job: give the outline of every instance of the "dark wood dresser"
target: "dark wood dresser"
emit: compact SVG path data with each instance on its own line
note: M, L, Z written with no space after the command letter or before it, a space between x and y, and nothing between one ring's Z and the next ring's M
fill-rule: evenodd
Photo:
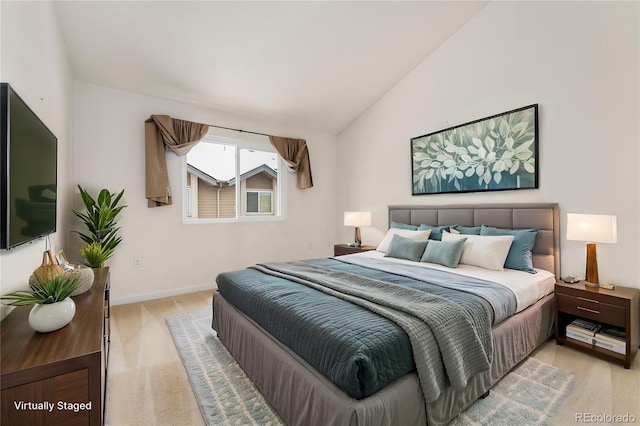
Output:
M95 275L94 283L89 292L73 297L76 304L76 313L71 323L59 330L48 333L37 333L28 325L28 316L32 306L16 307L0 324L1 333L0 348L1 425L99 425L103 423L110 332L109 277L108 268L94 269Z

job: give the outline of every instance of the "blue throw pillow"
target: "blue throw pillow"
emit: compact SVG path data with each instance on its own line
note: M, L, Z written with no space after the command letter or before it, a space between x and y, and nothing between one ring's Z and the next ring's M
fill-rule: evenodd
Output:
M402 229L411 230L417 230L419 226L407 224L391 221L390 228Z
M394 235L386 252L385 257L391 257L416 261L420 261L421 258L429 241L427 240L418 240L418 241L403 237L399 235Z
M430 241L425 250L420 261L422 262L437 263L452 268L456 268L460 260L466 238L462 238L454 241Z
M419 230L429 230L430 228L431 232L429 238L433 240L440 241L442 240L442 232L445 231L449 232L449 226L434 226L422 224L416 229Z
M532 251L538 231L537 229L511 230L500 229L483 225L481 229L481 235L513 235L514 238L512 243L504 265L505 268L519 270L535 274L537 271L533 268L532 257Z
M462 234L480 235L481 233L481 228L480 226L474 227L467 227L459 225L455 225L450 226L450 228L455 230Z

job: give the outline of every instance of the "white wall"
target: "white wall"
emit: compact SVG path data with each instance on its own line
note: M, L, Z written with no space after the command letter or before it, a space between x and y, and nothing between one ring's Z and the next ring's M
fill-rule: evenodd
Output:
M562 229L566 221L566 213L616 214L618 218L618 244L598 244L600 281L640 288L640 232L639 149L640 133L639 40L640 6L639 2L492 2L339 136L338 147L340 194L338 215L343 210L372 210L375 229L363 229L363 243L378 243L387 224L386 204L432 204L530 202L560 202ZM533 103L539 103L540 186L538 190L528 190L486 193L411 196L410 138ZM563 230L562 251L562 274L584 275L585 245L579 242L566 241ZM339 227L342 239L349 241L352 230Z
M52 4L48 2L0 2L0 27L1 31L0 54L0 81L9 83L58 138L58 215L57 232L51 236L52 244L56 247L64 247L68 226L68 216L63 213L69 210L71 198L71 171L72 145L71 135L72 93L72 77L67 62L66 55ZM44 239L27 246L22 246L10 251L0 250L0 293L5 294L12 291L28 289L27 281L32 271L40 265L45 247ZM1 306L0 317L4 316L6 309Z
M337 224L331 213L336 210L334 166L336 155L335 136L276 126L259 120L185 104L125 92L80 82L75 82L74 138L77 142L74 154L74 181L95 193L104 186L113 192L125 189L126 208L119 223L123 240L108 264L111 268L112 297L116 304L214 287L217 273L245 267L260 262L320 257L332 254ZM295 176L287 176L287 219L279 222L186 225L182 223L181 159L172 154L167 154L170 183L174 197L173 206L149 209L145 198L144 161L144 121L152 114L164 114L193 121L276 135L307 139L311 158L315 188L304 190L297 189ZM142 267L134 269L133 257L142 257ZM81 208L79 195L76 190L75 207ZM77 244L73 244L73 257L78 258ZM82 229L81 224L74 219L73 229Z

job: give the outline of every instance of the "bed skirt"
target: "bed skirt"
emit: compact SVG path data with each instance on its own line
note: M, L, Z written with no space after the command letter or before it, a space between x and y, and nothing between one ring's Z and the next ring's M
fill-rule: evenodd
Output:
M371 396L358 400L352 398L322 375L305 361L273 338L258 325L227 302L221 294L215 293L213 299L213 327L221 341L288 425L398 425L433 425L446 424L459 413L466 409L518 363L552 335L555 299L553 294L542 299L537 303L493 328L493 361L491 371L475 376L464 390L458 391L449 388L435 401L425 406L416 372L403 376Z

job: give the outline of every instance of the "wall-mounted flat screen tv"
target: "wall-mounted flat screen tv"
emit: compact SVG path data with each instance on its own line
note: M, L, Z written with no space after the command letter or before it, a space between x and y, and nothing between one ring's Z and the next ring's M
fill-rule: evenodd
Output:
M0 188L1 217L0 222L0 249L10 249L43 237L56 231L57 155L57 138L11 87L8 83L0 83L0 151L1 155Z

